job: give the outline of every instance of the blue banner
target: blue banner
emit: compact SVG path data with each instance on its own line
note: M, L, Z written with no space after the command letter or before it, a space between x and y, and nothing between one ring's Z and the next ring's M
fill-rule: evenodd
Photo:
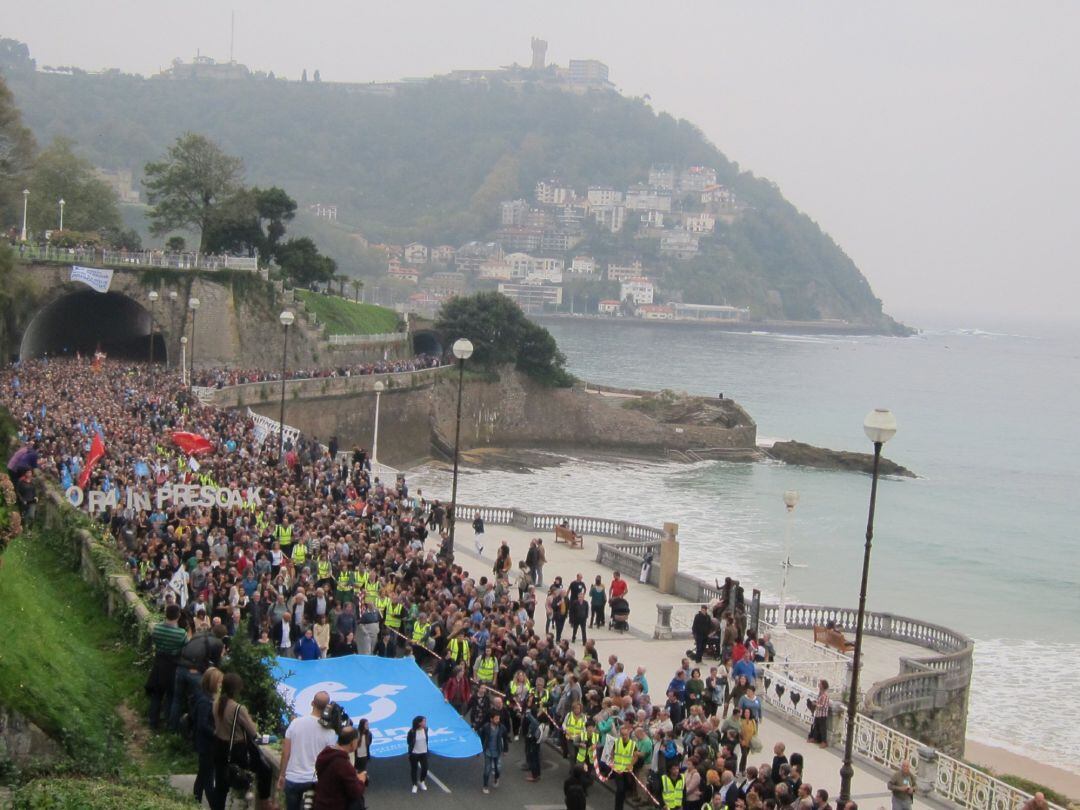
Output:
M434 754L454 758L470 757L482 753L479 739L470 726L444 699L442 694L425 673L410 658L390 659L367 655L352 655L343 657L306 661L279 659L274 669L279 691L297 714L308 714L314 695L319 691L325 691L348 712L354 724L366 716L373 736L370 755L381 758L407 754L406 736L416 715L424 715L428 722L430 750Z

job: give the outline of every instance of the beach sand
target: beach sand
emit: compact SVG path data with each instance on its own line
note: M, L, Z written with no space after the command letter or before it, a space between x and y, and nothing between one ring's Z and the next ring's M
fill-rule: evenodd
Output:
M965 759L993 770L999 774L1009 774L1023 777L1047 786L1070 797L1075 802L1080 802L1080 773L1067 771L1009 751L1005 749L980 743L970 739L966 741Z

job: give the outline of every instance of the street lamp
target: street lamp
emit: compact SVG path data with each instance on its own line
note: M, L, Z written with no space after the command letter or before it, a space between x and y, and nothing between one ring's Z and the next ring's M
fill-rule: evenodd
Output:
M283 355L281 378L281 389L279 431L279 447L278 462L280 465L283 459L284 441L285 394L287 367L287 350L289 327L295 322L295 314L289 310L283 310L279 315L279 320L284 328Z
M840 796L837 805L841 807L851 798L851 780L854 773L852 758L859 683L866 595L872 542L880 457L883 445L897 433L897 421L888 409L876 409L864 419L864 430L874 447L871 491L865 542L851 679L847 710L844 760L840 773L841 777Z
M458 359L459 375L453 464L453 475L450 514L450 527L448 549L448 558L453 559L457 506L456 501L458 484L460 435L463 391L463 376L465 361L472 356L474 349L472 342L466 338L460 338L452 345L452 353Z
M59 206L59 230L63 231L64 226L63 225L64 211L65 201L62 197L58 202Z
M28 197L30 193L29 189L24 189L22 193L24 200L24 205L20 241L25 242L27 239L27 219Z
M787 510L784 558L782 562L783 573L780 594L778 614L774 629L779 632L786 632L786 591L788 582L789 570L792 566L790 558L791 554L791 543L794 511L799 499L799 493L793 489L783 492L783 501Z
M189 375L189 381L193 383L193 377L195 354L195 340L196 314L200 306L200 300L196 297L189 297L188 306L192 313L191 326L191 345Z
M186 349L188 341L187 336L181 336L180 340L181 348L181 365L180 363L182 385L187 385L186 366Z
M154 314L156 302L159 300L159 293L152 289L148 294L148 298L150 302L150 317L149 362L152 367L154 360L154 335L155 321Z
M385 389L385 384L380 380L374 384L374 388L376 395L374 419L374 425L371 460L373 465L377 463L377 454L378 442L379 424L380 404L381 394Z

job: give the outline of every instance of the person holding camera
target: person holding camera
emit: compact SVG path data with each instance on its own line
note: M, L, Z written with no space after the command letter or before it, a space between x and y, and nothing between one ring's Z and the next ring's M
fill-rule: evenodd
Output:
M308 715L295 718L288 726L282 743L280 768L277 786L279 790L284 792L286 810L298 810L302 807L304 794L316 788L315 765L317 757L326 747L334 744L337 738L337 730L323 723L323 715L330 703L330 695L325 691L318 691L311 702L311 711Z
M336 744L325 748L318 756L315 763L316 785L313 810L364 810L365 805L363 797L367 781L367 772L358 773L349 757L356 751L359 741L359 734L356 728L346 725L337 736Z

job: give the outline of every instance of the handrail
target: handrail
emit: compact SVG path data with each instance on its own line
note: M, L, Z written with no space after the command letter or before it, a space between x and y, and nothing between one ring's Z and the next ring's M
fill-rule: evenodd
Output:
M91 248L60 248L52 246L20 245L17 254L20 259L59 262L84 262L112 266L134 266L188 270L210 270L231 269L258 272L258 258L208 254L193 252L178 253L155 250L140 250L134 251Z

